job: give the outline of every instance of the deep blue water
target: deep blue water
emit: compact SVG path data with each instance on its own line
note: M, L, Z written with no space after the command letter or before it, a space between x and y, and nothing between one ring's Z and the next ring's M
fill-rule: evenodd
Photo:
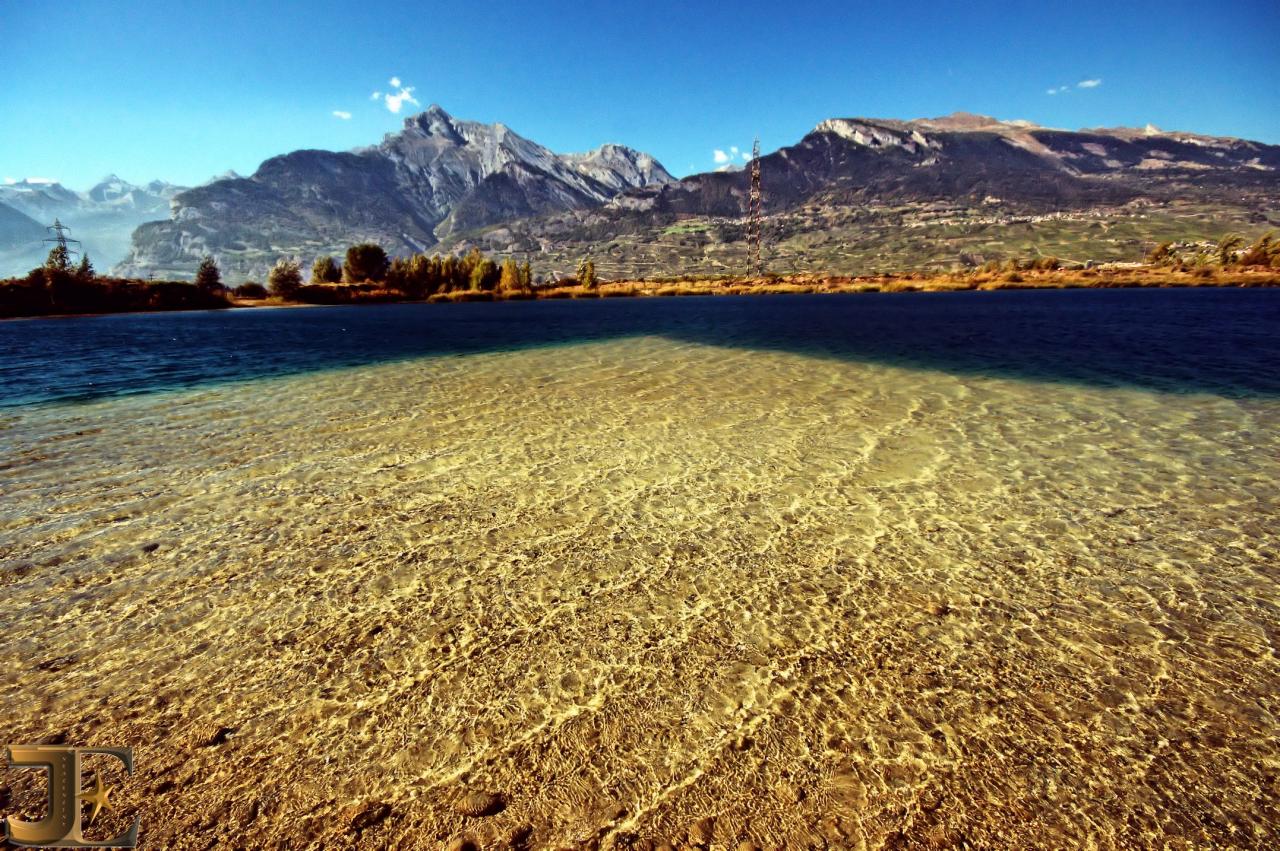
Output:
M488 351L634 335L656 335L703 344L784 350L836 358L908 365L960 373L1229 395L1280 396L1280 289L1160 289L710 297L365 306L300 309L138 314L0 322L0 406L74 401L380 362L413 356Z

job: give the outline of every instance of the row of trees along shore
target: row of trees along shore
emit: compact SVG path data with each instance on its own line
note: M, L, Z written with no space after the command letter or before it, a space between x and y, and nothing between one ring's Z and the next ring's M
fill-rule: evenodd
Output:
M283 258L270 270L267 287L250 280L228 290L213 256L203 257L193 282L128 279L97 275L87 254L74 264L65 246L54 246L45 263L22 277L0 280L0 317L230 307L230 296L261 300L273 295L283 300L310 303L340 303L406 300L455 300L534 297L536 283L539 296L564 296L574 288L597 292L600 284L590 258L581 260L575 276L535 282L530 263L507 258L498 264L476 248L461 256L416 254L392 259L375 243L351 245L340 265L333 256L321 256L312 264L308 283L298 262ZM1154 284L1183 275L1206 285L1230 284L1242 275L1257 275L1259 271L1280 270L1280 235L1271 230L1248 244L1239 234L1228 234L1215 244L1161 242L1148 254L1146 272ZM1026 261L992 261L966 273L932 273L938 280L959 275L971 285L994 276L1005 284L1022 282L1024 276L1064 275L1065 285L1092 274L1090 270L1072 272L1052 256ZM763 281L747 281L732 275L687 275L675 280L710 283L719 278L735 283L730 292L811 291L818 274L809 273L799 290L772 274ZM593 294L686 294L680 288L637 288L634 283ZM921 273L902 273L873 287L889 290L905 281L928 277ZM855 278L827 276L830 284L856 284ZM688 294L710 290L687 289Z
M535 284L531 264L508 258L498 264L475 247L463 256L416 253L407 257L389 258L381 247L371 242L349 247L341 264L331 255L320 256L311 266L309 283L304 283L301 266L291 258L278 261L269 273L267 293L288 300L316 301L363 299L383 293L389 296L417 299L456 293L496 293L509 297L531 294ZM559 284L580 284L589 289L597 288L598 282L593 261L585 258L579 266L576 278L563 280ZM261 287L251 282L236 289L238 295L253 297ZM247 292L246 287L258 288Z
M55 245L44 264L31 270L26 276L0 280L0 317L179 309L206 309L232 306L231 297L262 300L272 295L289 302L336 303L401 300L532 297L535 283L531 265L508 258L499 263L474 248L463 256L418 254L390 259L380 245L364 243L349 247L341 265L331 256L322 256L311 266L309 282L304 282L301 266L292 259L280 259L269 272L267 286L249 280L231 289L224 285L222 273L212 255L201 258L193 282L131 279L97 275L87 254L75 265L65 247ZM549 283L595 290L599 286L593 261L584 258L575 277L561 278Z
M159 281L130 279L98 275L87 253L75 264L65 246L55 245L50 251L44 264L33 269L23 277L0 280L0 317L17 317L72 314L225 308L231 306L223 289L196 286L184 281Z
M1147 263L1153 266L1172 268L1181 271L1209 268L1215 265L1226 269L1233 266L1246 267L1266 267L1280 269L1280 234L1273 230L1260 235L1252 244L1246 246L1244 237L1240 234L1230 233L1222 237L1215 246L1177 244L1171 241L1160 242L1147 255Z

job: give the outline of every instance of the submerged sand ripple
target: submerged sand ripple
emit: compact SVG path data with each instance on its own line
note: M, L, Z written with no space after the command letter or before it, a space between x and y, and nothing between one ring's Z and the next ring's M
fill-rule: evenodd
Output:
M21 409L4 427L0 498L0 740L134 745L139 772L120 794L142 813L144 847L444 847L465 838L483 847L693 846L983 848L1271 848L1280 824L1278 510L1280 402L980 378L636 338L562 348L431 359L59 408ZM19 805L33 807L41 792L24 771L1 774Z

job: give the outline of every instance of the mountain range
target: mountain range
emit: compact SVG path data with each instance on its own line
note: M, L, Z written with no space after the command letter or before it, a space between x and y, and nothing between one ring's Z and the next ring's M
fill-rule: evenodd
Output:
M280 256L293 256L308 262L321 253L341 254L352 242L375 241L393 255L430 249L456 234L527 217L598 207L625 190L669 182L674 178L650 155L613 143L583 154L557 154L501 125L458 120L436 105L406 120L400 133L388 134L380 144L348 152L302 150L269 159L250 177L219 180L175 195L170 220L142 225L134 234L132 250L116 271L128 275L189 276L203 254L213 254L228 278L261 277Z
M54 181L24 180L0 185L0 274L18 275L43 262L49 247L41 242L47 233L45 228L57 219L70 228L70 236L79 240L97 268L104 271L127 255L134 229L144 222L168 216L171 199L184 188L158 180L142 185L133 184L109 174L86 192L76 192Z
M190 190L157 181L140 187L109 176L87 193L75 193L55 183L23 182L0 187L0 263L22 272L42 258L38 229L58 215L100 263L123 257L115 272L132 276L190 277L203 254L214 255L229 281L260 279L280 256L309 261L361 241L376 241L394 256L419 251L462 252L474 246L496 255L528 259L541 274L570 273L582 257L591 256L604 277L739 273L745 268L745 221L750 175L742 170L696 174L677 181L651 155L611 144L584 154L557 154L501 125L459 120L433 105L376 145L345 152L302 150L268 159L248 178L230 172ZM997 259L1050 255L1077 261L1138 261L1157 240L1204 244L1234 230L1249 235L1280 224L1280 145L1145 127L1064 130L964 113L929 119L824 119L798 142L762 157L765 257L769 271L855 273L950 269Z
M1066 131L958 112L947 117L909 121L853 118L824 120L798 142L761 158L765 253L769 271L859 273L944 270L998 260L1051 255L1073 261L1139 261L1157 241L1207 242L1233 230L1249 235L1280 224L1280 146L1144 127ZM744 223L750 176L737 171L696 174L677 182L626 191L601 207L518 221L463 234L443 247L454 252L475 245L491 253L527 256L552 271L571 271L580 257L593 256L601 273L608 277L742 273L746 263Z

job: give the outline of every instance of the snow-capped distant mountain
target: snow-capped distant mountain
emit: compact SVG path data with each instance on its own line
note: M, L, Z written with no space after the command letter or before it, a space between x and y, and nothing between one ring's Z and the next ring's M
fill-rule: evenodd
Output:
M43 226L51 225L56 218L71 229L70 235L80 241L97 268L104 271L122 260L128 252L132 232L140 223L169 217L171 199L185 188L158 180L140 185L130 183L114 175L108 175L86 192L76 192L55 181L29 179L0 185L0 203ZM24 225L0 250L0 276L20 275L43 262L49 248L41 242L44 232L36 233Z
M84 202L86 198L56 182L40 180L25 179L14 183L0 184L0 202L38 220L75 208Z
M156 212L162 215L167 215L171 197L184 188L157 179L141 186L129 183L114 175L108 175L86 193L89 200L119 209L127 208L147 212Z

